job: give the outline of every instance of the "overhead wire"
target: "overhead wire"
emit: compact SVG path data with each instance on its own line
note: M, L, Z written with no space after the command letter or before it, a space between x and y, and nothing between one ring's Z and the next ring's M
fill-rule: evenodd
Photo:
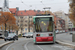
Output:
M41 1L41 2L46 8L46 5Z
M29 8L33 7L32 6L32 5L29 6L26 4L21 0L21 4L22 3L28 7Z
M21 4L22 3L28 7L30 7L26 4L21 0Z

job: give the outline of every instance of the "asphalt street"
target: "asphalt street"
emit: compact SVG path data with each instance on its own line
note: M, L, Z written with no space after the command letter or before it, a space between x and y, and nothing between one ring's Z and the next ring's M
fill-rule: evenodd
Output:
M5 43L4 39L0 39L0 44Z
M72 34L64 33L60 34L57 34L56 37L57 40L66 41L71 41L72 43Z
M39 44L35 45L33 42L33 38L19 38L19 40L14 42L15 43L12 43L3 47L3 48L0 49L3 50L75 50L71 48L68 48L70 47L60 45L55 43L56 44Z

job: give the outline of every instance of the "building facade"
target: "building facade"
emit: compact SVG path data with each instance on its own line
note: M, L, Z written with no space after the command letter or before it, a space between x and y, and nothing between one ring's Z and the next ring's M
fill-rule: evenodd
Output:
M75 28L69 17L69 14L65 14L66 20L66 29L69 31L75 31Z
M57 12L53 12L55 16L56 16L64 20L65 20L65 13L62 11L55 11Z
M19 29L18 30L18 34L24 33L33 32L33 27L32 23L33 21L33 16L37 16L35 15L38 14L44 13L44 11L36 10L19 10L18 6L17 8L11 8L9 9L11 13L13 13L16 19L16 24L18 25Z
M56 17L56 24L57 28L55 29L60 30L65 30L66 28L65 24L66 26L65 18L65 13L62 11L55 11L57 12L53 12Z
M69 31L73 30L72 31L74 30L74 26L69 17L69 14L65 14L63 11L56 11L58 12L54 12L54 15L59 18L63 19L65 22L65 30ZM63 26L63 25L62 24L62 26Z
M65 30L65 21L62 19L58 17L56 19L56 30L63 31L61 30Z

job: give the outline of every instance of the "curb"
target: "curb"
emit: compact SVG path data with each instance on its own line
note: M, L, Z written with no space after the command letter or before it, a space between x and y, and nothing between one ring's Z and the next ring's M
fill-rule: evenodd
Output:
M57 40L56 39L56 43L66 46L70 47L75 49L75 45L68 43Z
M6 45L14 42L15 41L9 41L11 42L6 42L0 45L0 48Z

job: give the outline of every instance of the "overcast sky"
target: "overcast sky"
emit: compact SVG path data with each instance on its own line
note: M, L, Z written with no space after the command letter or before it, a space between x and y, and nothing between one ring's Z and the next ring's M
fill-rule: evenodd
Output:
M54 12L57 11L61 10L65 12L66 13L68 13L69 7L69 5L68 0L9 0L9 8L14 8L19 7L20 10L29 10L30 9L35 10L33 9L38 10L43 10L44 7L51 7L50 11ZM3 5L3 0L0 0L0 7L4 6Z

